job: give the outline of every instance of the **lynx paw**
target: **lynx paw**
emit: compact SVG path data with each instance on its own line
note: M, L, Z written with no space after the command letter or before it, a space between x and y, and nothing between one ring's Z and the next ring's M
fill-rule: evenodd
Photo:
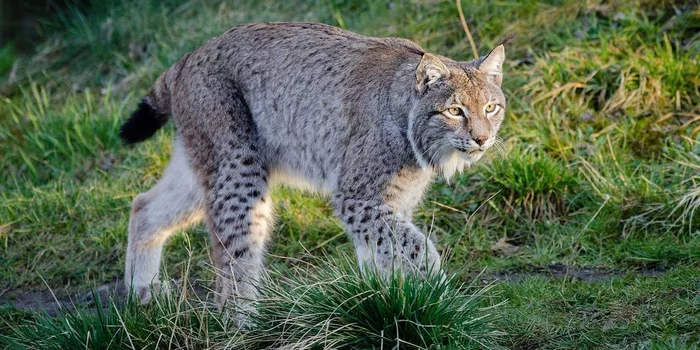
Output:
M161 291L161 282L154 282L153 284L145 285L139 284L135 284L131 286L127 286L127 291L133 293L133 297L137 297L141 305L145 305L149 304L152 298L152 294Z

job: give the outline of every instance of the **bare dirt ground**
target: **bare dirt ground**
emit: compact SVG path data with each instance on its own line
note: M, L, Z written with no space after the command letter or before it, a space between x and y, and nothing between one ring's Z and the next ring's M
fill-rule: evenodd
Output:
M14 290L0 291L0 307L8 307L28 311L34 311L45 312L51 315L56 315L62 310L69 310L77 308L94 308L98 300L104 308L112 300L118 303L124 302L128 296L122 281L115 281L97 287L92 290L81 290L60 288L48 290ZM631 274L646 276L660 276L666 271L662 269L650 269L626 272L593 268L573 268L563 264L553 264L549 266L534 266L532 271L503 271L491 273L473 273L472 276L486 283L495 282L516 283L523 280L535 277L543 277L553 279L571 278L586 283L595 283L625 276ZM195 294L201 299L206 300L209 290L202 281L190 281ZM171 281L171 284L179 284L179 281Z

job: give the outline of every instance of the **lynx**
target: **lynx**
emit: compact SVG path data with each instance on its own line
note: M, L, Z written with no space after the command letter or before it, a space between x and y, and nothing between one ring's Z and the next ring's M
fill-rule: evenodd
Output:
M159 267L164 243L174 230L206 219L212 244L212 259L217 270L217 301L254 299L273 222L270 188L279 182L329 194L335 215L341 220L355 248L358 262L384 272L397 270L420 274L440 270L440 256L433 243L411 221L413 212L436 173L449 177L480 159L494 143L505 112L506 101L501 89L504 48L502 43L485 56L469 62L460 62L426 52L418 45L406 39L368 37L323 24L309 23L259 23L237 26L186 55L163 73L128 121L121 127L120 136L128 145L146 140L172 118L177 128L172 159L161 180L152 189L135 197L130 218L125 281L145 304L151 299L151 288L159 285Z

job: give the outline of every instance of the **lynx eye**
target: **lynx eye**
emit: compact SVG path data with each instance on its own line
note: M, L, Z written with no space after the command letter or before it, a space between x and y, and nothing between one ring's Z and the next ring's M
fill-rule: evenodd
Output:
M462 110L462 109L456 107L453 107L449 108L444 111L443 112L444 115L451 118L458 118L463 116L464 114Z
M485 111L487 115L492 114L493 114L498 111L498 109L501 107L493 103L488 103L484 108Z

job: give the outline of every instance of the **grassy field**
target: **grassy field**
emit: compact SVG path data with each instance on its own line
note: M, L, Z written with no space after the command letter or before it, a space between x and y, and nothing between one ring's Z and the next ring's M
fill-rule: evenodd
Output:
M501 133L504 143L480 164L448 183L438 181L417 213L416 224L435 235L447 269L456 278L443 287L447 299L402 280L386 309L403 304L400 314L411 320L404 302L414 295L461 311L434 310L436 324L462 324L471 319L475 326L450 330L474 335L475 342L448 339L422 328L416 347L461 348L456 343L520 349L604 348L697 349L700 341L700 33L700 1L607 0L489 1L464 0L461 6L481 54L512 32L519 36L507 45L504 86L509 106ZM105 285L114 286L122 275L130 201L157 181L169 159L172 125L151 140L132 148L122 146L117 136L118 127L164 69L203 42L237 24L255 21L321 21L368 35L408 37L430 51L461 60L473 58L454 2L322 0L302 2L251 1L95 0L89 12L69 11L43 25L45 40L32 55L16 56L12 47L0 48L0 344L20 349L41 340L58 348L227 347L236 333L219 315L182 293L167 294L158 305L145 309L129 304L112 304L105 314L82 310L52 318L31 308L41 305L25 302L31 296L45 296L51 289L58 299ZM345 276L342 292L365 288L391 293L380 286L358 284L342 256L352 255L352 248L326 200L281 187L275 191L278 224L267 263L278 273L267 292L281 302L262 307L260 324L274 324L281 311L291 312L294 288ZM178 233L167 245L163 269L171 279L196 281L205 287L212 278L204 226ZM371 311L357 311L356 328L330 336L351 337L364 328L362 342L344 348L394 348L398 343L386 324L370 325ZM321 288L309 294L308 304L345 295ZM251 348L263 348L271 339L248 335ZM304 318L297 326L312 329L322 322ZM326 264L328 260L341 261L339 269L308 267ZM295 348L313 347L300 337Z

